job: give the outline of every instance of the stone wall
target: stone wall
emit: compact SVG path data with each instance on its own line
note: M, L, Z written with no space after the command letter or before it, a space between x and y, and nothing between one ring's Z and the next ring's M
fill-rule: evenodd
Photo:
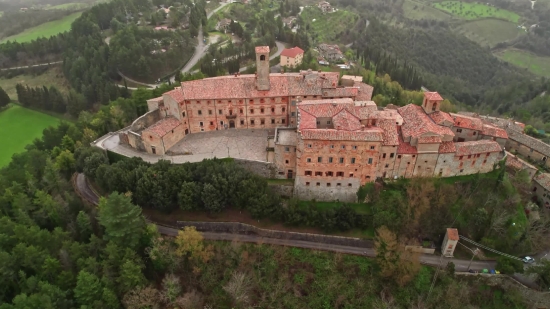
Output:
M519 143L510 139L508 139L506 143L506 150L513 153L516 152L528 159L535 161L545 162L545 167L550 167L550 160L544 158L548 158L545 155L534 150L525 145Z
M231 233L236 234L252 234L264 237L301 241L307 241L328 244L368 248L373 248L374 244L373 241L365 239L317 234L279 231L273 230L261 229L251 225L235 222L201 222L177 221L178 227L194 226L198 231L205 232Z
M292 185L272 184L270 184L269 187L273 192L281 196L286 198L290 198L293 197L294 191L294 186Z
M264 178L275 178L276 174L276 168L274 164L269 162L257 161L241 159L234 158L234 162L241 167Z
M150 111L139 117L134 121L130 127L131 132L132 131L137 132L151 126L152 125L160 120L161 120L161 115L160 110L156 109L152 111Z
M321 201L329 201L356 202L358 198L356 194L361 184L360 179L347 177L334 177L331 179L327 179L322 177L298 176L295 178L294 193L295 197L302 200L310 200L315 199Z

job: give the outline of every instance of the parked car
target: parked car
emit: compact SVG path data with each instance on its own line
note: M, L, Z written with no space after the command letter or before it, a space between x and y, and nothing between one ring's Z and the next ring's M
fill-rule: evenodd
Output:
M470 273L477 273L477 271L470 269L467 271Z
M486 274L490 272L489 271L488 269L484 269L483 268L482 273Z
M523 258L522 261L527 264L531 264L535 262L535 260L531 257L529 256L527 256Z
M496 271L493 269L492 269L488 272L491 274L496 274Z

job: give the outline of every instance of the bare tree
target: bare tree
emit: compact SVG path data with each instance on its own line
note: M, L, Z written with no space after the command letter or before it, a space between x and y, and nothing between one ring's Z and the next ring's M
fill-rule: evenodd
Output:
M175 303L179 308L184 309L200 309L203 301L203 297L200 293L195 290L192 290L192 291L184 294L183 296L176 299Z
M149 287L137 288L129 292L125 295L123 299L123 303L127 309L141 309L143 308L156 309L160 308L160 295L159 291L154 288L150 286Z
M235 272L229 281L223 288L232 298L236 305L246 305L250 301L249 296L249 291L252 285L250 278L244 273L240 272Z

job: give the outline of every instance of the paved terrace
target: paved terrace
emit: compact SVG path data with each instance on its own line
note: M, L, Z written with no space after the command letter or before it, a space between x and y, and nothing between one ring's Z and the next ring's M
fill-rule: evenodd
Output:
M129 157L141 157L145 162L154 163L160 160L168 160L175 164L200 162L205 159L233 157L234 158L266 162L267 158L268 136L269 130L255 129L256 130L230 129L229 130L195 133L188 135L169 150L170 155L163 156L150 154L138 151L127 145L123 145L119 144L118 132L111 133L95 141L94 144L99 147Z

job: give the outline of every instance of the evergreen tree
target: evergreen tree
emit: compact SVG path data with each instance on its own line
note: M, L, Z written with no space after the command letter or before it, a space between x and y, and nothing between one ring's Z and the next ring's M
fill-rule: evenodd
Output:
M130 197L125 195L114 192L107 198L101 198L99 205L99 222L105 229L105 239L112 241L121 247L136 248L142 235L145 223L141 214L141 208L131 203Z
M6 106L10 101L10 99L6 92L0 87L0 108Z

